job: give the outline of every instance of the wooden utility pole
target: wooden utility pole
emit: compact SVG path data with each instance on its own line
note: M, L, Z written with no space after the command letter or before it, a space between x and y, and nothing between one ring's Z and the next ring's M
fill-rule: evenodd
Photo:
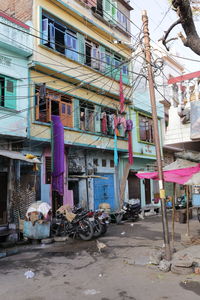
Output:
M167 260L171 260L171 254L169 236L168 223L166 210L165 195L163 176L162 164L161 153L159 133L158 126L157 112L156 105L154 85L153 71L152 70L151 61L150 40L148 26L148 18L146 10L145 9L142 13L143 30L144 38L144 44L146 63L148 75L149 87L150 96L152 112L153 123L154 133L154 138L156 150L157 163L158 167L159 185L161 203L162 217L163 232L163 236L165 247L165 255Z

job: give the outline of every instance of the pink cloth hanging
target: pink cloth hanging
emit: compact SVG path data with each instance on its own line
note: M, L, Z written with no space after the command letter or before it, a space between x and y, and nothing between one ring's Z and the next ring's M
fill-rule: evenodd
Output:
M120 72L120 113L123 113L125 109L124 108L124 103L125 101L123 93L123 87L122 76L122 72Z
M102 120L102 132L105 134L107 134L107 120L106 113L103 113Z

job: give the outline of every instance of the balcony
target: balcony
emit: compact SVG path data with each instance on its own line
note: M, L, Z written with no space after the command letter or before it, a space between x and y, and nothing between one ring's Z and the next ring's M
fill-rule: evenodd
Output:
M20 21L9 16L2 12L0 12L0 26L1 44L3 47L9 50L12 48L12 50L20 54L20 55L29 56L33 53L30 49L30 48L32 44L32 37L28 34L27 33L29 33L29 26L25 24Z
M164 144L167 146L170 145L174 145L179 146L184 144L184 147L193 148L195 142L200 141L200 121L198 120L200 116L200 71L195 72L176 77L169 78L168 83L170 87L170 101L171 105L169 109L169 123L166 131Z

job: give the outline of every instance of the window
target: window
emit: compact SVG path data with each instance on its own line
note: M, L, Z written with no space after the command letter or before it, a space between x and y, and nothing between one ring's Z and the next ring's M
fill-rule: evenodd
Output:
M116 116L116 112L113 108L103 107L99 105L94 105L88 102L83 101L78 99L74 99L74 120L75 128L80 129L84 131L90 131L100 133L107 135L114 135L114 120ZM118 132L118 136L123 137L125 137L125 132L123 124L123 122L126 118L121 119L125 119L120 121L122 121L119 125Z
M36 106L35 113L35 119L42 122L50 122L51 120L51 115L59 115L63 126L69 127L73 127L72 105L72 99L70 96L56 92L52 90L46 89L44 89L43 85L41 86L36 86L35 95Z
M89 103L85 103L85 101L80 101L80 128L81 130L90 131L94 132L95 130L95 114L94 105L93 105Z
M107 164L105 159L102 159L102 167L106 167Z
M153 123L152 118L144 116L139 114L139 133L140 141L148 142L150 143L154 143L153 130Z
M97 8L96 13L97 13L102 16L103 16L103 5L102 0L97 0Z
M115 80L119 80L120 78L120 66L121 62L122 62L120 57L116 55L115 54L113 58L112 71L112 76L113 76Z
M77 34L75 31L56 20L50 17L45 14L43 14L42 19L42 43L48 47L53 49L63 54L67 57L73 60L78 61L78 49Z
M65 44L67 47L67 49L65 49L65 55L69 58L73 60L79 61L78 60L78 55L77 51L78 47L77 46L77 42L76 33L73 31L68 29L65 34Z
M51 157L45 157L45 184L51 184Z
M100 53L99 46L96 44L88 40L86 40L85 45L85 51L86 55L85 64L95 69L99 70L100 68Z
M93 158L93 165L95 166L99 166L98 161L99 160L95 158L94 160Z
M119 27L120 27L124 30L127 31L128 18L127 20L127 18L121 11L117 10L117 20Z
M4 76L0 76L0 106L1 106L12 109L16 109L16 87L17 81L11 78L9 78Z
M114 160L110 160L110 167L113 168L114 166Z

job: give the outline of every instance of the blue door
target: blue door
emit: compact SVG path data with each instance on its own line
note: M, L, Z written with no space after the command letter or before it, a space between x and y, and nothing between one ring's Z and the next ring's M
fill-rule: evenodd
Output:
M114 185L114 175L112 174L97 174L100 176L108 178L109 179L94 178L94 208L95 210L99 208L99 204L105 202L110 204L111 210L114 210L115 208L115 204Z

